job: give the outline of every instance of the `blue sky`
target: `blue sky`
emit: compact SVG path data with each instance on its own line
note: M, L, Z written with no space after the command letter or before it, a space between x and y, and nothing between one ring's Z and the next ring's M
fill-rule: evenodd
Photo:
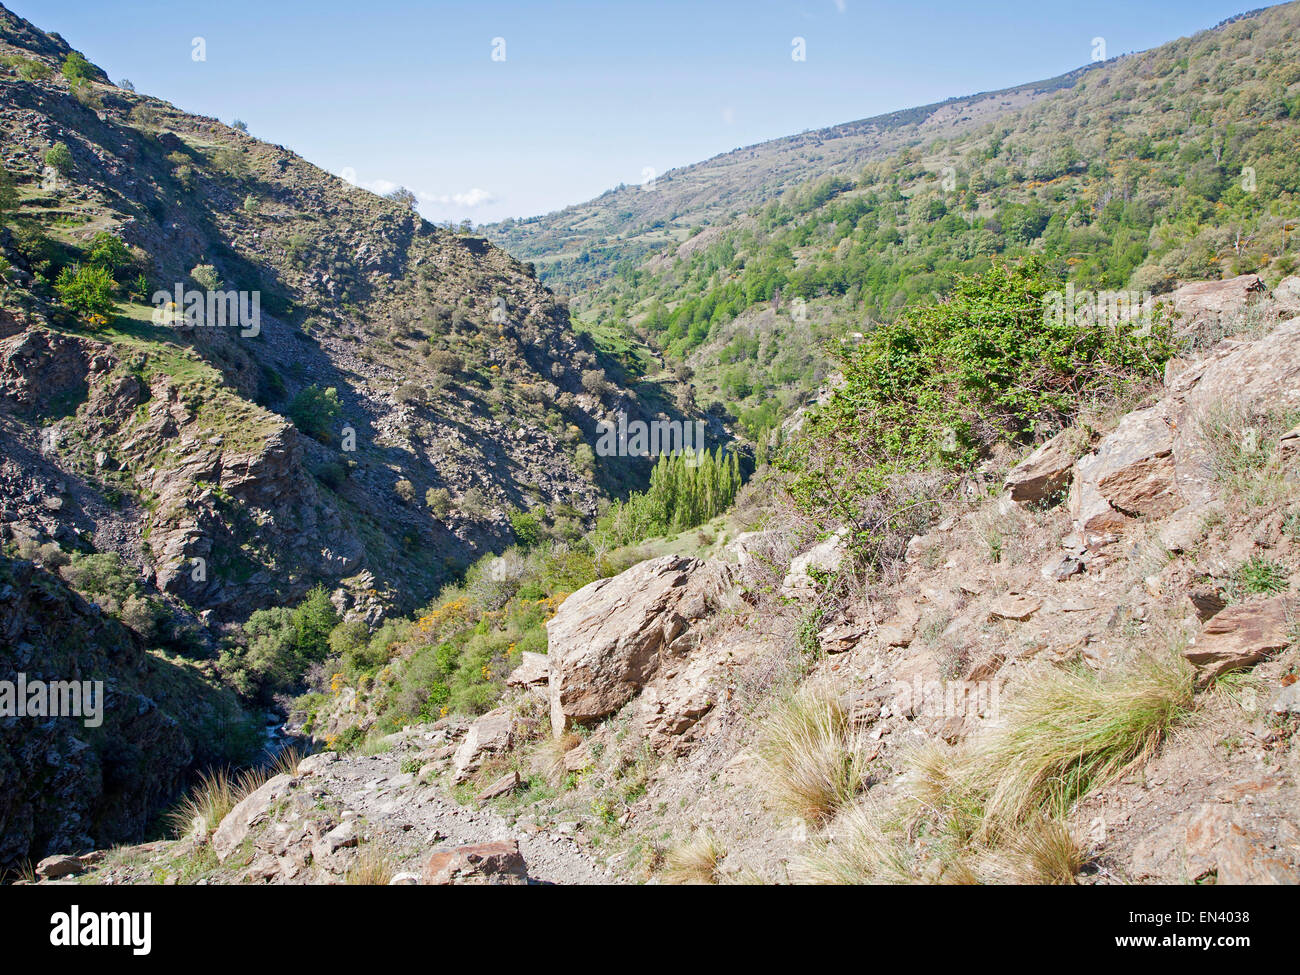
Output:
M1130 0L965 2L961 0L820 0L535 2L411 2L407 0L185 3L162 0L2 0L42 29L58 32L111 75L189 111L246 122L258 138L285 145L316 164L380 191L400 183L418 192L426 218L484 221L542 213L592 197L621 182L640 183L647 168L657 173L765 139L962 95L1054 76L1092 60L1094 37L1104 37L1108 56L1155 46L1261 4L1247 0ZM806 61L791 58L795 37L805 39ZM196 36L204 39L206 61L191 57ZM494 38L504 38L504 60L493 60Z

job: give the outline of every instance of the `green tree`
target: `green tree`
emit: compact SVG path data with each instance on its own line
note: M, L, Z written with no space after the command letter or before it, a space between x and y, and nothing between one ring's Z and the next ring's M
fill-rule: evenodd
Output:
M75 312L85 317L100 316L107 318L114 314L116 306L115 293L116 284L111 274L102 267L93 265L66 267L61 271L55 286L62 302Z
M58 142L46 152L44 158L45 164L51 167L60 173L65 175L70 172L73 166L73 159L68 146L63 142Z
M291 403L289 413L290 417L297 427L309 436L322 441L329 436L332 423L341 413L341 403L336 389L332 387L324 389L313 383L299 392Z

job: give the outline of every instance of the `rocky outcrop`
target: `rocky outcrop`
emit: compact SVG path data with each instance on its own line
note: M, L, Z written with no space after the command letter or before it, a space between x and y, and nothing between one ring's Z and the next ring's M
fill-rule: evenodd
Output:
M1075 459L1064 434L1060 434L1042 444L1009 472L1005 479L1004 489L1009 492L1012 500L1019 502L1042 502L1068 485Z
M463 781L479 768L485 756L509 750L513 741L514 722L509 712L503 708L498 708L480 717L471 724L453 756L454 773L456 781Z
M528 883L527 869L517 843L512 840L468 845L434 852L422 868L422 883L432 885L523 885Z
M1184 370L1173 380L1166 394L1156 405L1128 414L1094 451L1078 461L1069 504L1077 527L1095 541L1120 532L1138 518L1162 518L1190 504L1206 505L1215 498L1212 464L1202 430L1202 421L1218 409L1294 409L1300 407L1300 318L1283 324L1258 341L1247 343L1225 342L1206 359Z
M848 553L847 533L841 531L824 540L793 560L788 573L782 583L782 593L793 598L809 598L814 594L825 579L837 572Z
M1215 613L1204 625L1195 643L1184 651L1184 657L1198 668L1201 682L1207 683L1227 672L1256 664L1271 654L1288 646L1292 641L1292 628L1300 610L1300 603L1286 597L1275 598L1229 606Z
M1249 822L1250 817L1223 804L1207 803L1186 812L1175 820L1141 840L1134 849L1132 871L1135 879L1163 882L1226 885L1255 884L1271 885L1300 883L1300 871L1284 851L1287 845L1262 833ZM1296 827L1290 826L1288 832L1294 837Z
M211 842L219 860L224 860L238 849L248 835L250 829L266 816L273 802L284 794L297 783L288 774L281 774L273 777L240 801L222 820L213 833Z
M691 643L683 638L693 621L703 618L726 587L730 567L681 556L666 556L637 564L616 577L598 580L568 597L548 624L549 694L552 729L557 736L574 723L586 723L609 715L627 703L659 670L667 658L684 655Z
M1195 282L1185 284L1166 294L1152 300L1152 305L1163 305L1176 313L1176 331L1184 334L1198 325L1236 321L1253 304L1269 296L1268 288L1256 274L1246 274L1227 279Z
M178 795L193 764L238 761L246 756L235 749L241 728L252 733L252 724L231 695L207 684L193 667L179 665L146 652L135 634L67 588L60 579L31 563L0 557L0 679L17 684L20 674L30 689L40 683L91 682L93 712L60 716L0 714L0 870L53 853L71 854L141 838L149 822Z

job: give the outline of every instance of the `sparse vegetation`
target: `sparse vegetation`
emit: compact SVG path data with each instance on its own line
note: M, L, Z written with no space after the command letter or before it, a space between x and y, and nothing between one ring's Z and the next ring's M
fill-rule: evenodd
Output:
M765 724L759 750L768 790L778 808L811 824L819 823L831 817L865 786L865 749L847 711L838 699L822 688L808 688L778 704Z

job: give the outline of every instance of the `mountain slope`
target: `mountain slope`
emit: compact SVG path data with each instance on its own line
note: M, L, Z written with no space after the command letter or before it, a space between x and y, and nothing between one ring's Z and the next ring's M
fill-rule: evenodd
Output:
M1300 128L1300 6L1287 4L1235 18L1215 29L1094 67L1063 85L964 133L926 138L848 171L811 178L734 218L708 223L704 212L678 215L682 227L695 222L686 240L616 264L597 257L603 279L573 294L573 309L597 331L635 335L693 379L702 399L716 399L754 440L763 440L826 378L839 354L837 343L895 318L909 304L932 301L949 292L957 274L981 272L994 260L1040 255L1057 278L1087 292L1123 289L1160 294L1180 282L1259 272L1270 285L1296 269L1294 209L1300 174L1292 148ZM553 246L541 231L532 250Z
M619 186L590 201L535 218L506 221L484 228L484 234L517 257L535 262L544 281L568 291L592 285L608 277L620 261L636 260L684 241L696 226L722 223L818 175L856 173L866 161L885 157L907 147L938 138L952 138L968 133L1007 113L1035 103L1060 90L1073 87L1097 65L1089 65L1051 79L953 99L815 130L737 149L702 162L670 170L644 186Z
M528 269L484 241L435 229L403 204L371 195L241 131L108 83L92 65L83 80L59 74L70 52L65 43L0 9L0 119L6 167L19 193L0 250L12 270L0 336L0 387L5 417L3 437L44 458L41 492L69 501L55 519L25 495L8 497L23 536L41 540L85 514L80 535L140 566L162 590L227 620L299 595L322 580L347 605L372 616L385 604L415 607L450 573L512 540L508 513L540 506L575 534L604 493L638 483L636 468L592 463L597 421L621 409L632 416L677 415L676 398L653 382L629 390L601 376L605 361ZM159 326L150 299L178 287L194 291L234 290L261 298L257 330ZM55 279L65 270L94 264L105 234L130 248L114 260L116 311L104 320L69 312Z

